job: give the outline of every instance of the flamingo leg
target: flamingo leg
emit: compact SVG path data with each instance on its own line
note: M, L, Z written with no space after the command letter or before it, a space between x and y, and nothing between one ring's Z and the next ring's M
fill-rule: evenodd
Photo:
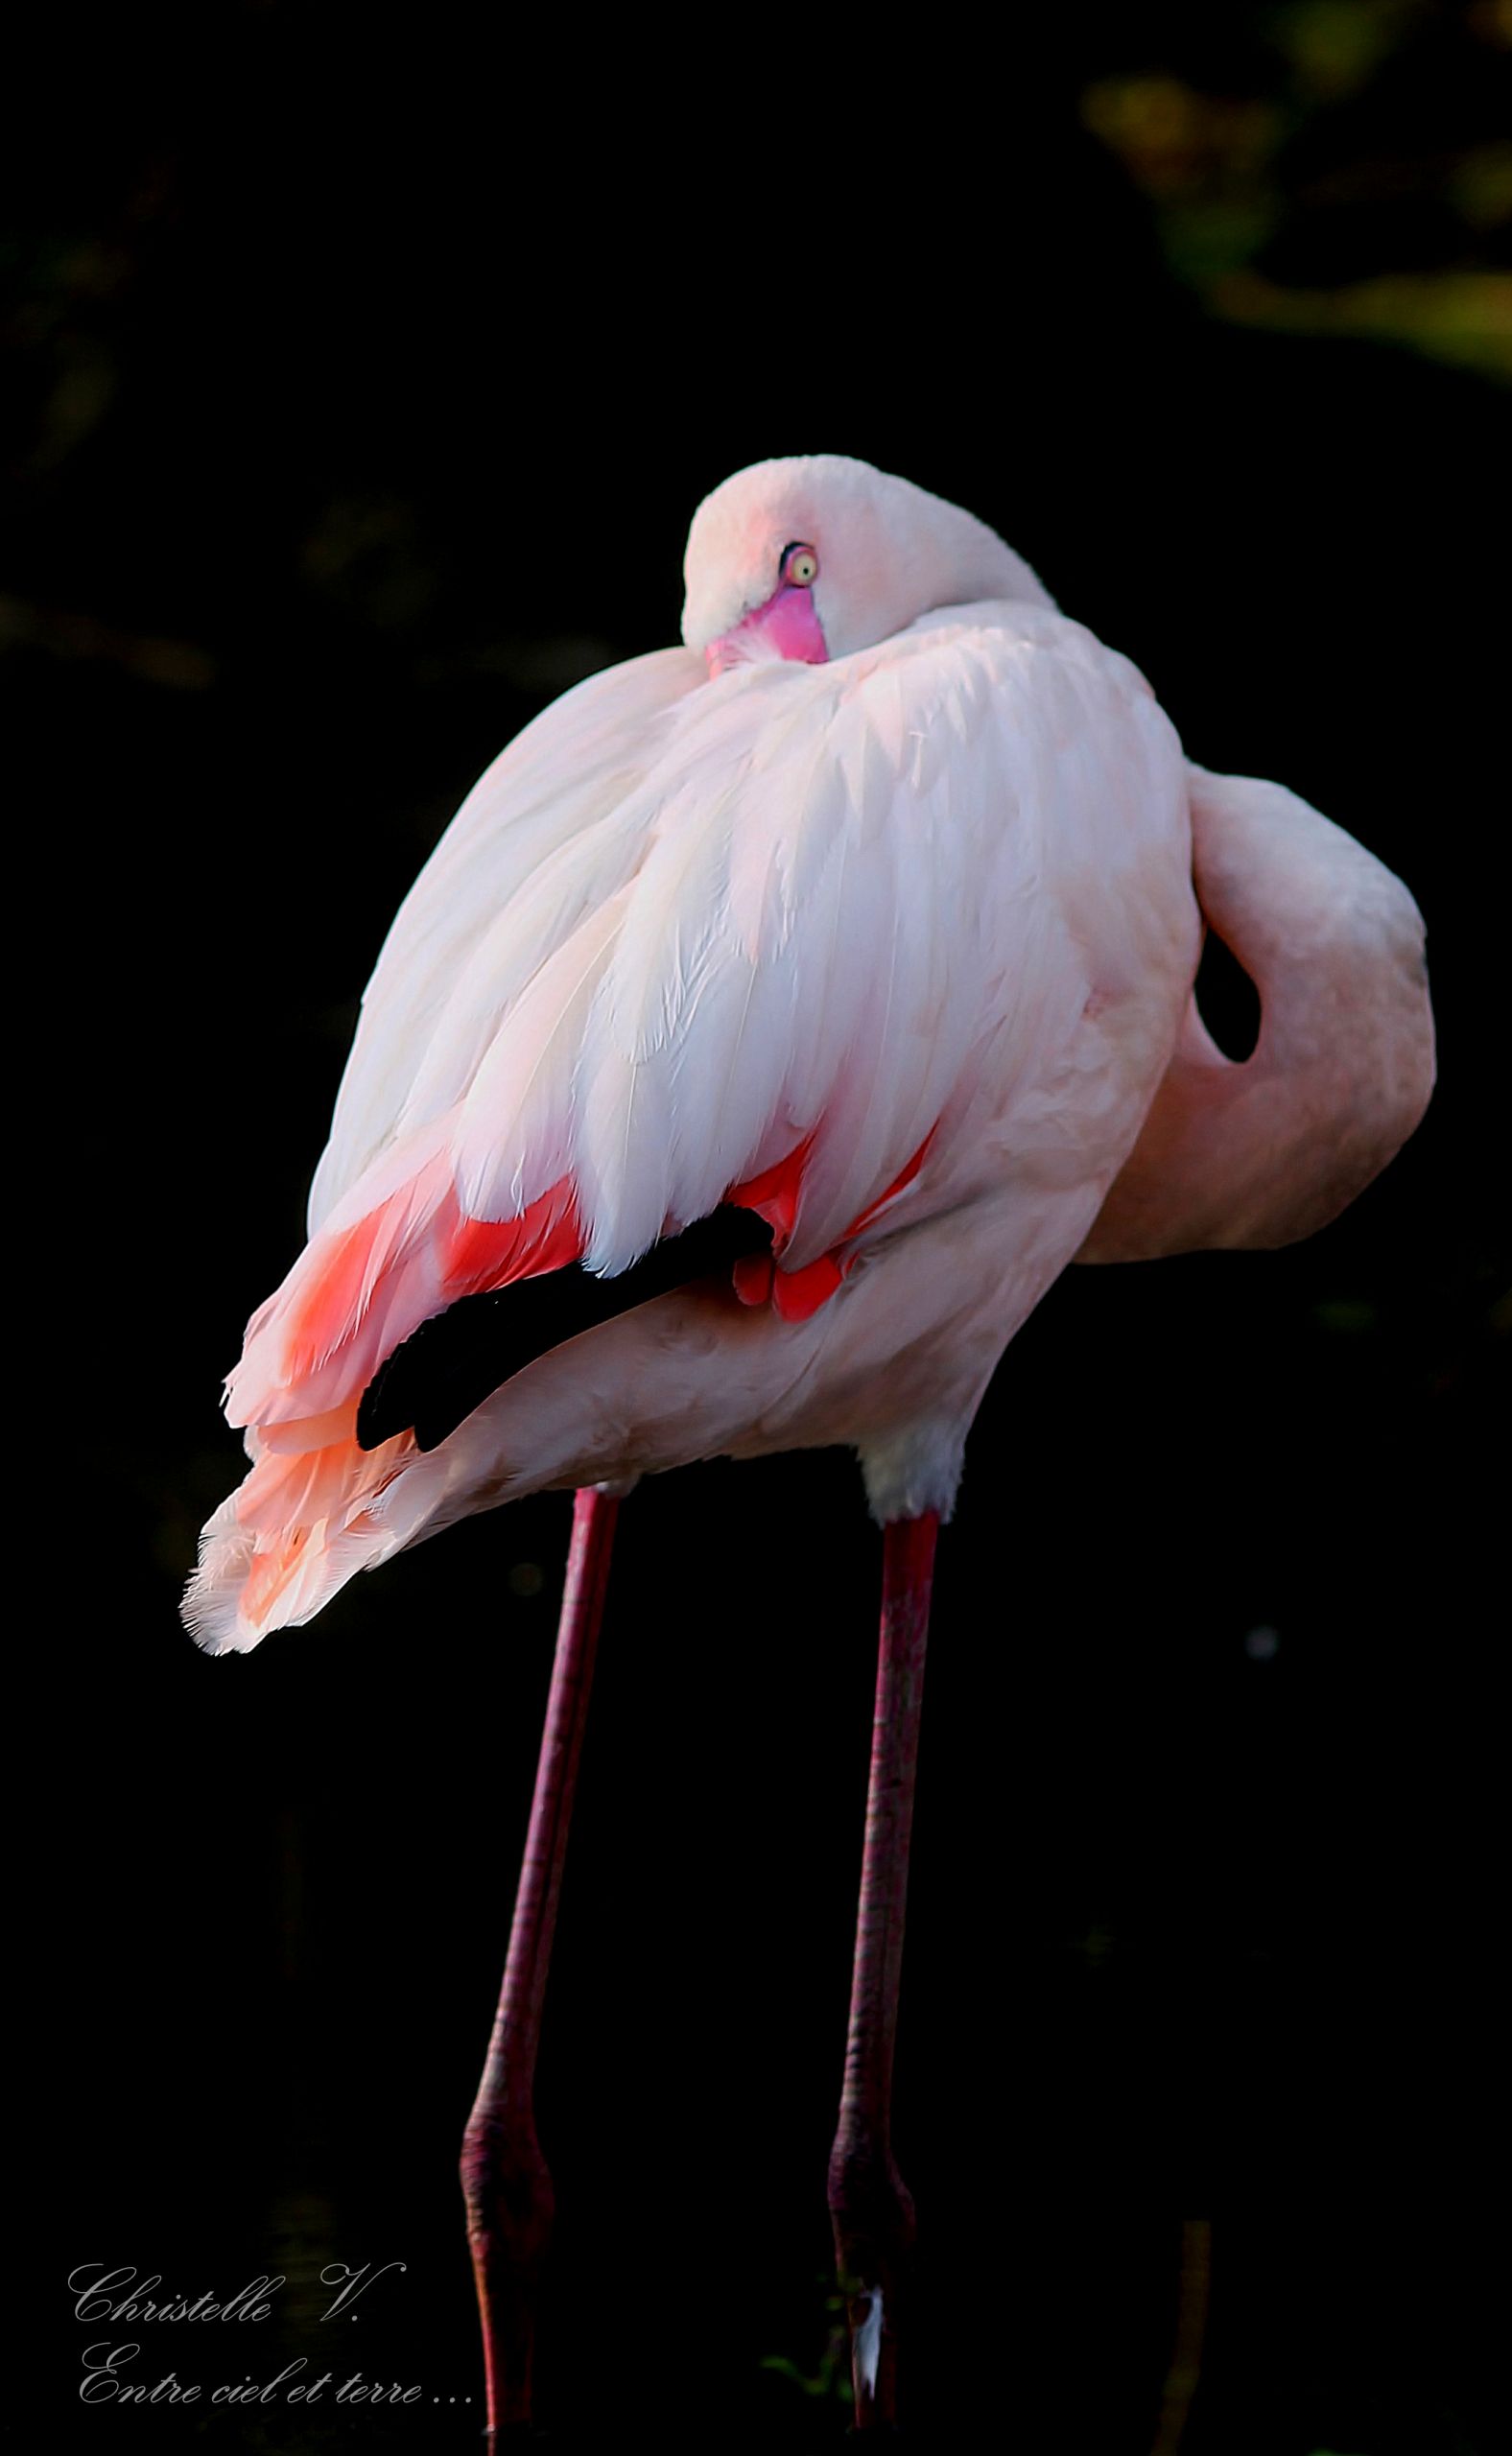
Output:
M484 2346L489 2437L530 2421L536 2302L555 2204L552 2179L538 2142L533 2116L533 2075L563 1865L619 1500L594 1489L576 1494L571 1547L534 1794L502 1989L478 2095L463 2138L461 2177Z
M839 2276L850 2324L856 2430L885 2428L896 2422L899 2327L908 2256L914 2235L914 2207L893 2159L890 2140L890 2103L921 1702L937 1515L888 1523L884 1536L884 1589L867 1811L844 2079L839 2125L829 2165L829 2199Z

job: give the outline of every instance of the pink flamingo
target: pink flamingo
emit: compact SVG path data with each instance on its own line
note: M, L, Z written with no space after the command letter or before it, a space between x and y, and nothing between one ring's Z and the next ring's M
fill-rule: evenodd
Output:
M531 2110L537 2033L618 1498L642 1475L707 1456L849 1444L885 1539L875 1730L844 2080L828 2190L850 2322L857 2426L892 2421L911 2206L889 2148L890 2090L922 1678L935 1531L954 1506L968 1428L1006 1343L1067 1263L1289 1241L1325 1224L1388 1162L1424 1112L1434 1066L1421 920L1407 890L1355 841L1282 787L1195 769L1137 670L1059 611L1026 563L973 516L857 460L819 456L766 462L731 478L699 507L688 540L683 646L638 658L570 690L511 743L469 796L399 911L371 982L310 1202L310 1243L250 1326L227 1396L253 1464L207 1527L184 1613L207 1649L240 1650L312 1615L352 1575L462 1516L548 1486L577 1490L572 1549L542 1754L500 2006L462 2161L494 2430L529 2419L533 2314L553 2200ZM1205 918L1251 974L1263 1003L1259 1045L1242 1065L1216 1050L1192 997Z

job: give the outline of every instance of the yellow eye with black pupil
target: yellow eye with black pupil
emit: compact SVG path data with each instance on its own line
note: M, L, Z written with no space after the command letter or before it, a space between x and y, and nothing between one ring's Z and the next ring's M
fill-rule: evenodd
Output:
M788 584L803 587L811 586L817 576L818 564L816 555L812 548L799 544L787 548L783 559L783 578Z

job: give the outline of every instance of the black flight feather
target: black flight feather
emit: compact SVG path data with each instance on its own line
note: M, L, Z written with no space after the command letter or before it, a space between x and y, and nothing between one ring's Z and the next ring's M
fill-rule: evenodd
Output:
M502 1385L540 1355L636 1306L771 1248L772 1229L756 1213L723 1205L678 1235L660 1241L628 1269L613 1277L600 1277L573 1264L461 1300L423 1324L382 1363L361 1399L357 1422L357 1442L369 1452L398 1432L413 1430L419 1451L433 1450Z

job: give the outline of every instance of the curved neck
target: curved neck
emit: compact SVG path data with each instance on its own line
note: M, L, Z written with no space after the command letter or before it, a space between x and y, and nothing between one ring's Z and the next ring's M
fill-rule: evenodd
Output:
M1328 1223L1380 1172L1419 1122L1433 1084L1434 1051L1420 913L1404 885L1358 842L1281 786L1189 768L1194 881L1204 917L1249 975L1260 994L1262 1020L1256 1050L1242 1064L1225 1059L1209 1037L1193 1001L1137 1144L1111 1190L1078 1261L1129 1261L1208 1247L1274 1246L1297 1240Z

